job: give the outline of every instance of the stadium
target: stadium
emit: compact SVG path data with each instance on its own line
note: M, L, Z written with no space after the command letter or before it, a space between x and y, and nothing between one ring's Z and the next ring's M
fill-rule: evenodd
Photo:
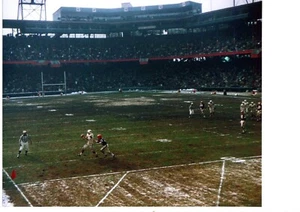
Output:
M25 20L21 17L17 20L3 19L3 28L14 29L18 33L3 35L3 91L2 95L3 113L3 189L15 206L30 207L67 206L126 207L139 206L148 207L173 206L220 207L235 206L262 207L262 167L261 111L241 108L241 103L250 102L261 106L262 94L262 0L228 8L203 13L201 3L187 1L175 4L134 7L129 2L115 9L62 7L53 14L53 21L39 20ZM115 157L102 155L101 144L93 144L99 157L95 157L88 148L81 156L77 156L85 143L79 135L87 133L88 128L95 134L103 135ZM31 137L27 156L23 152L17 157L20 136L24 129ZM19 0L20 4L45 6L42 0L25 1ZM241 129L241 113L245 114L246 125ZM212 114L208 107L209 102L214 102L215 110ZM205 102L204 113L198 108L201 101Z

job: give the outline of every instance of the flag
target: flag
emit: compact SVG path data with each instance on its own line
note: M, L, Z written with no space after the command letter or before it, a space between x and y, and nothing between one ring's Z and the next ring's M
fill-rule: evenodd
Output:
M16 178L16 171L14 169L11 174L12 181L13 180Z

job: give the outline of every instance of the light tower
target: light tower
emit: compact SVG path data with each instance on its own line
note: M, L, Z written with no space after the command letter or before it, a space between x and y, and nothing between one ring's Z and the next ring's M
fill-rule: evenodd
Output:
M45 20L46 22L46 0L19 0L18 7L18 12L17 19L20 20Z
M262 1L260 0L233 0L233 7L238 6L240 2L240 4L248 4L253 3L257 1Z

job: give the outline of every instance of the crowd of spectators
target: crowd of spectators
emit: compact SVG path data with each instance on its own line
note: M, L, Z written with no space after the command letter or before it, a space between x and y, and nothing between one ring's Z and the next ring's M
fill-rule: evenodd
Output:
M9 61L45 60L59 60L63 61L78 60L108 60L117 59L146 58L191 55L204 53L204 54L220 52L230 52L257 49L261 49L261 36L255 34L248 27L233 36L232 30L211 31L199 33L184 34L164 35L159 36L155 35L148 36L124 37L100 39L78 38L52 38L48 36L3 36L3 61Z
M44 72L44 83L63 83L63 72L67 73L67 92L83 90L89 92L107 90L115 90L119 88L157 88L166 89L195 88L200 90L206 88L231 88L235 87L261 89L261 59L246 57L231 56L230 61L225 61L220 57L206 57L200 61L192 61L192 60L176 62L169 60L156 61L151 58L165 57L171 56L175 58L202 53L207 54L221 52L229 52L261 49L261 31L245 25L239 30L226 29L217 31L209 31L198 33L169 35L108 38L104 39L72 38L52 38L48 36L3 36L3 93L37 92L42 89L40 72ZM4 63L8 61L32 61L30 60L41 61L46 60L57 61L82 61L81 63L63 64L58 69L47 66L13 65ZM117 62L97 63L102 60L131 59L150 58L149 65L141 65L137 62ZM56 88L47 87L47 89L58 89Z
M176 89L194 88L199 90L208 89L225 88L229 90L233 88L256 89L261 89L261 64L259 59L246 58L233 58L231 62L225 62L218 58L208 58L204 61L185 61L178 62L170 61L153 61L146 65L141 65L137 62L110 63L104 64L71 64L57 68L34 66L36 67L9 65L6 66L7 71L4 71L3 80L4 93L37 92L41 90L41 72L43 72L44 84L53 84L64 83L64 70L66 73L66 78L67 92L81 91L92 92L109 90L128 89ZM58 89L64 90L64 86L54 86L52 87L45 87L45 91L58 91Z

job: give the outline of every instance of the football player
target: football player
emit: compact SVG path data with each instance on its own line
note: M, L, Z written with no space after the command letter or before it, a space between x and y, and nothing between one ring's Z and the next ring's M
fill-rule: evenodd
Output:
M253 102L252 101L249 105L249 111L251 119L254 119L256 116L256 104Z
M211 117L214 115L215 111L215 105L213 101L211 99L208 103L208 105L210 116Z
M102 146L100 150L104 155L104 157L107 157L107 153L111 155L113 159L116 156L110 151L109 146L105 139L102 136L102 134L98 134L97 137L97 141L95 142L102 145Z
M191 117L194 113L194 111L193 102L191 102L189 106L189 118L191 118Z
M261 121L262 113L262 106L261 102L259 102L257 103L256 112L257 110L256 115L256 119L257 121Z
M241 112L240 119L240 124L242 131L242 133L245 133L245 131L246 117L245 112Z
M249 108L249 102L245 99L243 102L245 108L245 112L247 115Z
M240 112L245 112L246 110L246 108L244 103L243 101L240 105Z
M17 155L17 158L19 158L21 153L24 148L25 151L25 155L27 156L29 148L29 141L32 145L32 142L26 130L23 130L22 134L19 139L19 151Z
M87 143L83 146L81 152L77 155L80 156L84 153L85 149L89 148L96 157L98 157L98 155L94 148L94 136L92 132L93 131L89 129L88 131L87 129L87 133L86 135L82 134L81 133L81 138L87 141Z
M202 101L200 101L199 108L201 113L203 117L204 119L205 117L205 112L204 114L205 107L205 103Z

